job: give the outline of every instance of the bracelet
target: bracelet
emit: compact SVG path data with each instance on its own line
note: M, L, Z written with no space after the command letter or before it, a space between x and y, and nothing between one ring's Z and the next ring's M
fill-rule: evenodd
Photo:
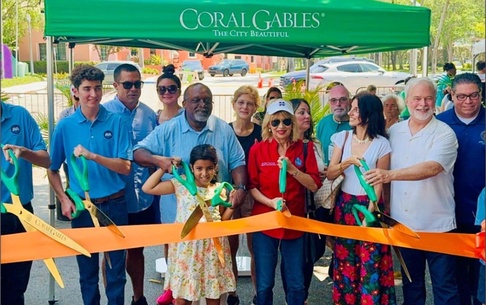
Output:
M342 172L344 172L345 168L344 170L342 162L340 164L339 162L339 170Z
M292 175L294 178L298 176L299 172L299 170L298 170L293 174Z

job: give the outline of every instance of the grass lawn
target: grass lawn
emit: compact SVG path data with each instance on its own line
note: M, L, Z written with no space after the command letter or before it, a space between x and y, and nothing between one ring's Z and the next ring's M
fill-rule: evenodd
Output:
M15 77L11 79L1 79L1 87L3 88L26 84L43 81L44 79L42 76L38 75L27 75L29 76L19 77Z

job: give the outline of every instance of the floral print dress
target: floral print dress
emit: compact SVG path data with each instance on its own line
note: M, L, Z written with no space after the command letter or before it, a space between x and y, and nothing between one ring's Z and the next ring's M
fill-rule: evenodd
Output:
M172 290L174 298L182 298L191 301L196 301L201 298L218 299L222 294L236 290L236 285L235 278L233 274L229 244L227 237L219 237L223 249L225 261L225 266L223 267L220 262L215 248L212 239L207 239L179 242L180 243L169 244L168 261L168 267L165 279L164 289L168 289ZM177 201L177 206L176 223L185 223L198 204L197 199L179 182L175 179L170 180L174 184ZM207 188L197 188L199 194L204 198L211 198L218 183ZM218 207L209 207L209 209L214 221L221 221L221 218ZM204 215L199 222L206 222Z
M394 283L393 264L391 252L391 247L387 245L344 238L336 238L335 243L333 300L333 304L373 305L396 305L396 300ZM336 202L334 218L335 223L340 224L356 226L358 225L352 213L352 205L357 204L363 206L368 207L369 199L367 195L357 195L357 196L342 192ZM380 210L384 211L383 201L378 203ZM364 216L359 213L362 221Z

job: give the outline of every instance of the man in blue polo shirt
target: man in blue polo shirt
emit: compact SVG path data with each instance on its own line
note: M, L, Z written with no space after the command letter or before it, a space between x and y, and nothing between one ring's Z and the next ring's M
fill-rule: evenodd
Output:
M120 115L107 111L100 103L102 96L102 82L105 76L100 69L87 65L82 65L74 69L70 78L74 87L74 92L80 101L80 105L74 114L60 121L56 127L50 143L50 150L52 158L52 164L48 171L49 181L62 205L62 212L66 217L71 218L71 214L75 212L75 206L64 192L59 171L63 162L73 154L77 157L83 156L87 159L91 201L118 225L126 225L128 221L127 204L125 198L126 175L130 174L130 162L132 158L132 144L129 136L131 128ZM124 305L124 289L126 281L125 268L126 255L124 250L108 252L112 267L106 269L106 285L105 292L110 305ZM99 283L99 257L97 253L93 253L91 258L80 255L77 256L80 278L81 291L84 304L99 304L100 300ZM79 217L72 219L71 224L73 228L92 227L93 223L88 211L83 211ZM70 188L82 198L86 197L78 180L74 175L70 175ZM74 172L68 161L68 170L70 174Z
M156 113L149 107L145 104L139 101L143 84L139 70L134 65L128 64L123 64L114 69L114 87L117 93L114 99L102 105L109 111L120 114L132 128L132 144L134 145L147 136L157 125ZM127 182L125 190L128 209L128 225L154 224L156 220L153 202L154 202L154 196L144 193L141 189L143 184L149 176L149 169L133 163L130 174L127 178ZM133 295L131 305L146 305L148 304L144 295L144 260L143 247L127 249L127 258L126 263L127 272L131 279L133 290Z
M459 145L457 158L454 168L454 190L455 210L457 225L457 232L464 233L475 233L479 231L479 226L475 225L475 215L477 208L477 199L485 184L485 110L481 103L482 86L480 78L474 73L464 73L456 76L452 82L451 93L454 104L453 108L438 115L437 118L450 126L454 131L457 137ZM477 259L461 257L457 257L456 267L457 273L457 281L461 300L460 305L482 304L476 298L479 267L479 263Z
M205 84L195 83L185 89L183 105L185 110L178 116L158 126L143 140L134 147L134 161L143 166L157 166L171 173L171 167L174 157L178 157L188 164L191 150L195 146L201 144L211 144L216 148L218 155L218 181L233 181L236 186L234 206L238 206L243 203L246 195L247 174L244 151L238 141L231 126L221 119L211 115L213 107L212 94L210 90ZM229 299L228 304L239 304L239 299L235 296ZM166 199L171 200L175 203L175 196L171 196Z
M20 195L20 200L26 210L33 212L33 208L31 202L33 195L32 164L46 168L50 166L50 161L45 142L42 138L39 127L35 121L26 109L22 107L1 102L0 106L1 124L1 142L3 146L2 161L1 165L3 170L10 176L14 173L14 166L10 162L7 150L11 149L19 160L19 178L18 180ZM1 265L1 304L24 305L24 295L28 284L32 262L27 262L4 264ZM16 233L26 232L23 226L15 215L7 213L1 213L1 234L4 235ZM2 180L1 185L1 199L3 203L12 203L11 194Z

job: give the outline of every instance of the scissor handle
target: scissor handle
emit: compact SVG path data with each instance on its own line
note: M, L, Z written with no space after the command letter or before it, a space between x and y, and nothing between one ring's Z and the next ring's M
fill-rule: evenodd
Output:
M72 168L77 179L78 180L83 191L88 192L89 192L88 171L88 167L87 160L85 156L81 155L79 157L82 163L82 173L78 166L76 161L76 157L73 153L70 158L70 165Z
M196 196L197 194L197 189L193 175L188 164L184 162L180 162L184 170L185 174L185 179L181 177L178 173L176 165L172 165L172 173L173 175L183 186L187 188L191 195Z
M377 196L374 187L367 183L361 170L359 166L354 165L354 169L357 176L359 180L361 185L365 191L371 201L376 202L377 200ZM360 162L363 168L367 171L369 170L369 167L364 159L360 159Z
M73 201L75 205L76 211L73 213L71 215L72 218L76 218L81 215L81 214L85 209L84 203L83 202L81 198L73 191L69 188L67 188L66 191L65 191L68 196Z
M354 204L352 208L352 212L355 218L355 219L359 226L362 226L362 223L359 217L358 212L358 211L362 213L364 215L366 222L366 223L368 226L375 222L377 220L374 214L368 210L365 206L362 206L358 204Z
M19 196L19 186L18 182L19 172L19 163L18 159L12 149L7 149L7 152L9 156L13 162L14 167L14 171L13 176L9 177L2 167L1 172L1 177L2 181L6 186L11 193L15 195ZM2 147L3 149L3 144Z
M285 193L286 189L287 179L287 161L288 160L284 159L282 161L282 167L280 168L279 177L279 190L281 194Z
M211 205L214 207L220 205L224 206L225 207L231 207L232 205L231 203L226 201L222 198L221 197L221 193L224 188L228 191L227 197L229 198L229 193L234 189L232 185L230 183L226 182L222 182L216 189L213 197L211 200Z

